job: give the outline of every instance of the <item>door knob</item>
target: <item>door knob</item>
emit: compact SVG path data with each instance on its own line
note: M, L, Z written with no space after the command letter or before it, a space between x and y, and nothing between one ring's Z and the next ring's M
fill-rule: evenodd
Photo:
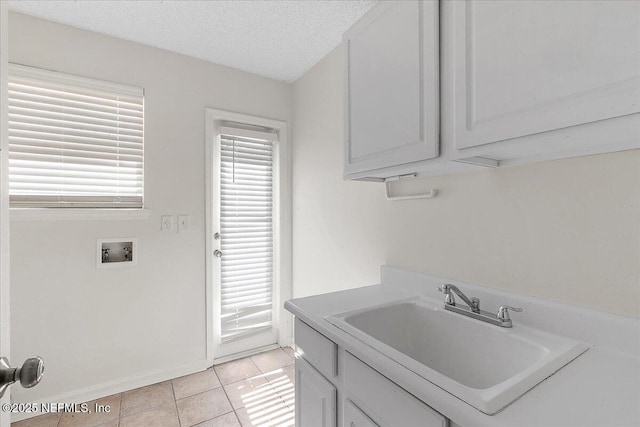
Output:
M8 359L4 357L0 358L0 397L2 397L8 386L17 381L25 388L31 388L38 384L42 378L44 370L44 361L38 355L27 359L20 368L12 368L9 364Z
M221 251L216 249L213 254L215 255L213 256L220 258L222 256L222 252Z

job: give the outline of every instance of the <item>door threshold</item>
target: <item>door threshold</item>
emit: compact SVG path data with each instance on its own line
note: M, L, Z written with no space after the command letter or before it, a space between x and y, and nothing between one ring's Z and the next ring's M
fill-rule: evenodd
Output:
M282 347L278 343L257 348L236 353L231 355L225 356L218 358L214 358L213 362L213 366L236 360L255 355L256 354L275 349Z

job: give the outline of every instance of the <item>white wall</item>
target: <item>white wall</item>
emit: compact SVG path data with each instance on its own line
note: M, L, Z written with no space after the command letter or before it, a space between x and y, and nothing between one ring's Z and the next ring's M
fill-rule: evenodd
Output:
M205 271L204 108L211 107L287 121L291 119L291 89L290 85L176 54L18 14L12 13L10 17L9 54L13 62L142 87L145 91L145 205L153 212L148 220L11 221L12 360L15 364L32 354L40 354L46 360L46 375L39 387L26 391L16 387L13 393L17 401L51 401L52 396L73 395L89 387L89 394L102 395L105 385L116 391L121 381L140 375L180 370L193 370L205 366ZM96 269L95 253L97 237L137 237L139 252L138 266L125 269ZM191 231L183 234L160 232L160 215L191 214Z
M385 263L495 287L633 316L640 318L640 150L563 160L463 174L420 179L406 184L402 191L416 191L419 187L440 189L437 199L386 202L382 184L342 181L343 108L342 91L342 53L339 47L296 82L293 89L293 237L293 284L295 298L378 282L380 265Z

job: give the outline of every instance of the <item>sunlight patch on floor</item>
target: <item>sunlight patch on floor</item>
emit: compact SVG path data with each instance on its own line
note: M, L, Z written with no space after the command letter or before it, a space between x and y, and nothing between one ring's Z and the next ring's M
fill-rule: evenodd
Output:
M294 417L294 385L282 369L278 369L263 375L269 381L241 395L247 414L251 423L251 427L293 427L295 422Z

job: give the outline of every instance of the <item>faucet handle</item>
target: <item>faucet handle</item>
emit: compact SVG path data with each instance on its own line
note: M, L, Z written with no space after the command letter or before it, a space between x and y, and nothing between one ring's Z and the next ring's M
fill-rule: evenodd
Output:
M441 287L440 286L436 287L437 290L445 294L445 304L447 305L451 305L455 306L455 300L453 295L451 292L449 285L446 284Z
M518 308L507 305L503 305L499 307L497 314L497 318L502 321L510 321L509 311L507 310L511 310L515 312L522 312L523 310L522 308Z

